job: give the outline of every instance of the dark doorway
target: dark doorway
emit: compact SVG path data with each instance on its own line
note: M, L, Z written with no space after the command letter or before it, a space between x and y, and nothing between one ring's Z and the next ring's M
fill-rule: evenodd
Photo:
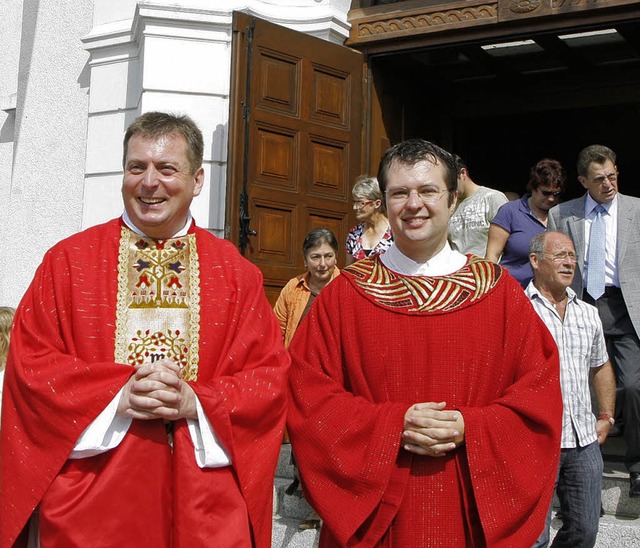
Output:
M618 166L621 172L620 191L626 194L640 196L640 189L633 180L639 164L637 129L640 125L640 48L639 44L640 26L639 22L628 22L612 27L568 29L489 42L464 43L379 55L372 58L370 64L387 136L392 144L413 135L429 139L465 158L475 182L521 195L525 190L530 166L543 157L558 159L567 170L568 180L567 199L579 196L583 191L577 180L575 161L580 148L595 143L607 145L618 154Z

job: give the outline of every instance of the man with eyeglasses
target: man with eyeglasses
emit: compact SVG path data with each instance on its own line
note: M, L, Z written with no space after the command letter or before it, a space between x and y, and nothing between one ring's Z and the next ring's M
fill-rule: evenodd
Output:
M453 155L423 139L412 139L393 146L382 158L378 175L394 237L393 245L383 254L351 264L317 298L291 344L289 434L299 462L308 499L323 519L320 546L401 546L405 548L432 546L531 546L543 528L551 498L559 458L562 408L557 347L516 280L500 265L453 250L448 242L448 224L457 201L457 167Z
M616 155L610 148L600 145L591 145L580 151L577 163L578 179L587 191L584 196L559 205L550 210L549 230L558 229L568 235L574 243L578 262L572 288L580 298L596 306L603 323L605 338L617 380L616 415L618 431L622 430L627 446L625 465L630 474L630 497L640 497L640 275L640 199L618 193L618 171L616 165Z
M572 240L560 231L538 233L530 242L529 257L533 272L533 279L525 290L539 316L548 327L557 344L560 356L560 377L564 404L560 462L556 484L563 524L552 543L553 547L593 547L596 541L601 500L603 462L599 446L605 441L611 426L615 400L615 378L607 353L602 324L595 307L578 299L575 292L569 287L573 281L577 258ZM535 548L548 546L551 511L550 506L546 526ZM597 420L592 411L590 389L590 379L599 412Z

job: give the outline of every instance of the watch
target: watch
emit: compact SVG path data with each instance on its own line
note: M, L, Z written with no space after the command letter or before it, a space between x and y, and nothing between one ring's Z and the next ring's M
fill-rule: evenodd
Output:
M615 420L610 414L606 413L600 413L598 416L598 420L607 420L611 425L612 427L615 423Z

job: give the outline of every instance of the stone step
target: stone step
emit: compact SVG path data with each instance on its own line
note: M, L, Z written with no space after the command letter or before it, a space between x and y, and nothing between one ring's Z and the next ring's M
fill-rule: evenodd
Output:
M609 460L605 460L604 465L604 471L602 489L602 504L606 514L626 518L636 519L640 517L640 498L629 498L629 475L622 462L618 462Z
M630 548L640 546L640 518L635 519L624 517L606 515L600 518L598 535L596 541L595 548ZM562 525L561 520L555 518L552 520L551 533L552 540Z
M292 480L286 478L275 478L274 485L275 498L274 499L274 513L285 518L291 518L299 520L304 520L311 514L312 510L304 498L294 495L288 495L284 492Z
M304 530L299 529L299 520L277 516L278 517L274 517L272 535L272 548L317 548L319 539L319 530L314 529Z

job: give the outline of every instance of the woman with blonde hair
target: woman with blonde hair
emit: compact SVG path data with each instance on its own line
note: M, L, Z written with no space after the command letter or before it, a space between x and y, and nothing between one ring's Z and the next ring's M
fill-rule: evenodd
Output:
M15 312L15 309L11 307L4 307L0 307L0 402L1 404L2 397L4 374L8 351L10 335L10 332Z
M354 202L353 206L358 224L350 230L346 240L347 264L386 251L391 245L393 239L389 223L385 212L384 201L377 179L374 177L362 175L357 179L352 190L352 194Z

